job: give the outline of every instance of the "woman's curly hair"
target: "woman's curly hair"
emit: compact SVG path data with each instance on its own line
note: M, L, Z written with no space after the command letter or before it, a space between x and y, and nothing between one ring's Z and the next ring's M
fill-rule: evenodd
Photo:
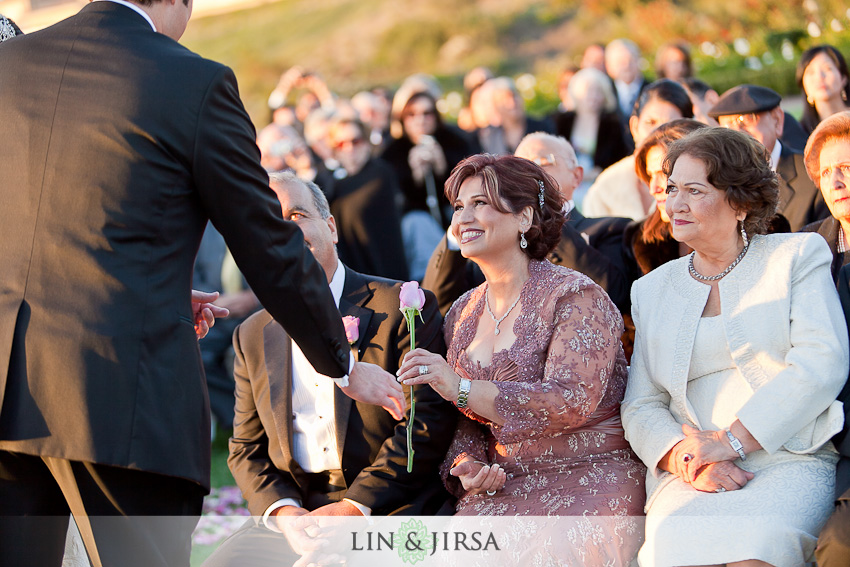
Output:
M525 234L528 246L522 251L534 260L542 260L551 252L560 240L562 226L566 220L563 212L564 200L558 188L558 183L538 165L528 160L510 155L497 156L489 154L478 154L466 158L455 167L445 184L445 193L450 203L454 202L464 181L470 178L479 177L490 204L497 210L506 214L516 214L529 206L533 212L532 224ZM543 184L544 203L542 209L539 202L540 183Z
M663 173L669 177L678 158L686 155L701 161L706 169L707 181L716 188L725 192L725 199L735 211L743 211L747 213L744 226L748 234L766 234L772 218L776 215L779 202L779 183L777 175L770 167L770 155L764 146L748 134L725 128L714 127L697 130L670 145L663 163Z

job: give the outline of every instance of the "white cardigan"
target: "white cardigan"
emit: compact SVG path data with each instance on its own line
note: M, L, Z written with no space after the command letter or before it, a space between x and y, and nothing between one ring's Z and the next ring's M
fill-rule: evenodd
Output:
M769 454L783 447L793 453L814 453L843 427L842 403L834 401L848 376L848 338L842 310L830 271L832 256L823 238L816 233L804 234L779 234L753 237L749 249L741 263L719 282L722 321L733 361L754 392L736 416ZM686 392L695 334L711 288L688 275L688 256L667 263L638 280L632 288L632 313L637 332L627 388L621 411L627 440L648 468L647 489L649 498L669 473L657 468L658 461L682 438L681 423L686 423L701 429Z

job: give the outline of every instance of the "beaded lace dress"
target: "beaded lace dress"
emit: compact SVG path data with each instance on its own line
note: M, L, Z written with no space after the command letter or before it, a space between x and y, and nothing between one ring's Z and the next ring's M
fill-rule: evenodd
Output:
M441 471L449 490L459 497L457 515L528 516L572 517L554 524L558 531L553 539L569 549L551 553L564 562L566 552L585 564L627 564L641 543L645 470L625 440L618 409L626 387L627 372L620 340L623 328L621 316L604 291L583 274L550 263L533 261L529 267L530 276L521 291L518 316L512 328L517 339L510 348L495 353L486 367L468 357L466 351L474 337L484 310L486 283L460 297L446 317L445 330L449 363L461 377L494 382L500 390L495 405L504 422L500 427L466 408ZM466 455L502 467L509 477L504 488L492 496L485 494L466 495L457 478L447 475L452 465Z

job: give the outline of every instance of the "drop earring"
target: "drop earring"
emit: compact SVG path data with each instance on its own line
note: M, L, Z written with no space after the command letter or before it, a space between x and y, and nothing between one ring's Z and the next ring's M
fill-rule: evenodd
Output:
M528 243L525 237L525 232L521 232L520 235L520 245L521 249L525 249L528 247Z
M749 244L749 239L746 231L745 228L743 220L738 222L740 222L740 227L741 235L743 240L744 248L747 248Z

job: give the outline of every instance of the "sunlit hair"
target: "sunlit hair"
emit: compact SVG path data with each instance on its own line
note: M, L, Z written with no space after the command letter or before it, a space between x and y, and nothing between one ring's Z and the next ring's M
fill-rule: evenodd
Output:
M684 154L702 162L706 170L707 181L718 190L724 191L726 201L736 211L745 211L747 215L744 224L747 234L765 234L777 210L779 202L779 183L777 175L770 167L770 154L763 145L748 134L721 127L708 127L693 132L681 139L671 143L663 162L663 173L669 177L677 160Z
M707 127L705 124L692 119L677 119L662 125L651 132L641 144L635 152L635 169L638 176L645 184L649 185L650 177L647 172L647 155L652 148L659 147L665 151L672 142L682 138L696 130ZM643 224L642 231L642 239L648 243L664 241L670 234L669 223L662 220L660 212L656 209Z
M818 125L808 139L804 154L805 163L808 174L816 186L820 188L820 155L825 143L835 141L845 141L850 142L850 111L845 111L831 115Z
M608 112L612 112L616 110L617 106L617 101L610 78L601 71L595 68L590 67L577 71L573 76L567 88L570 95L574 101L578 98L577 91L582 82L586 82L590 84L594 84L602 91L605 102L603 111Z
M451 204L456 200L462 184L468 179L477 177L481 179L484 192L489 202L497 211L507 214L517 214L530 206L533 213L532 223L525 236L529 246L522 250L533 259L542 260L554 249L560 239L561 228L566 219L563 211L564 201L555 180L539 166L528 160L510 155L496 156L489 154L478 154L466 158L455 167L445 184L445 193ZM539 202L539 181L544 183L544 204L542 211Z
M323 219L328 219L331 215L328 201L323 191L314 182L302 179L292 172L285 171L283 172L274 172L269 175L269 180L270 186L279 185L300 185L308 190L311 195L313 203L317 211Z

